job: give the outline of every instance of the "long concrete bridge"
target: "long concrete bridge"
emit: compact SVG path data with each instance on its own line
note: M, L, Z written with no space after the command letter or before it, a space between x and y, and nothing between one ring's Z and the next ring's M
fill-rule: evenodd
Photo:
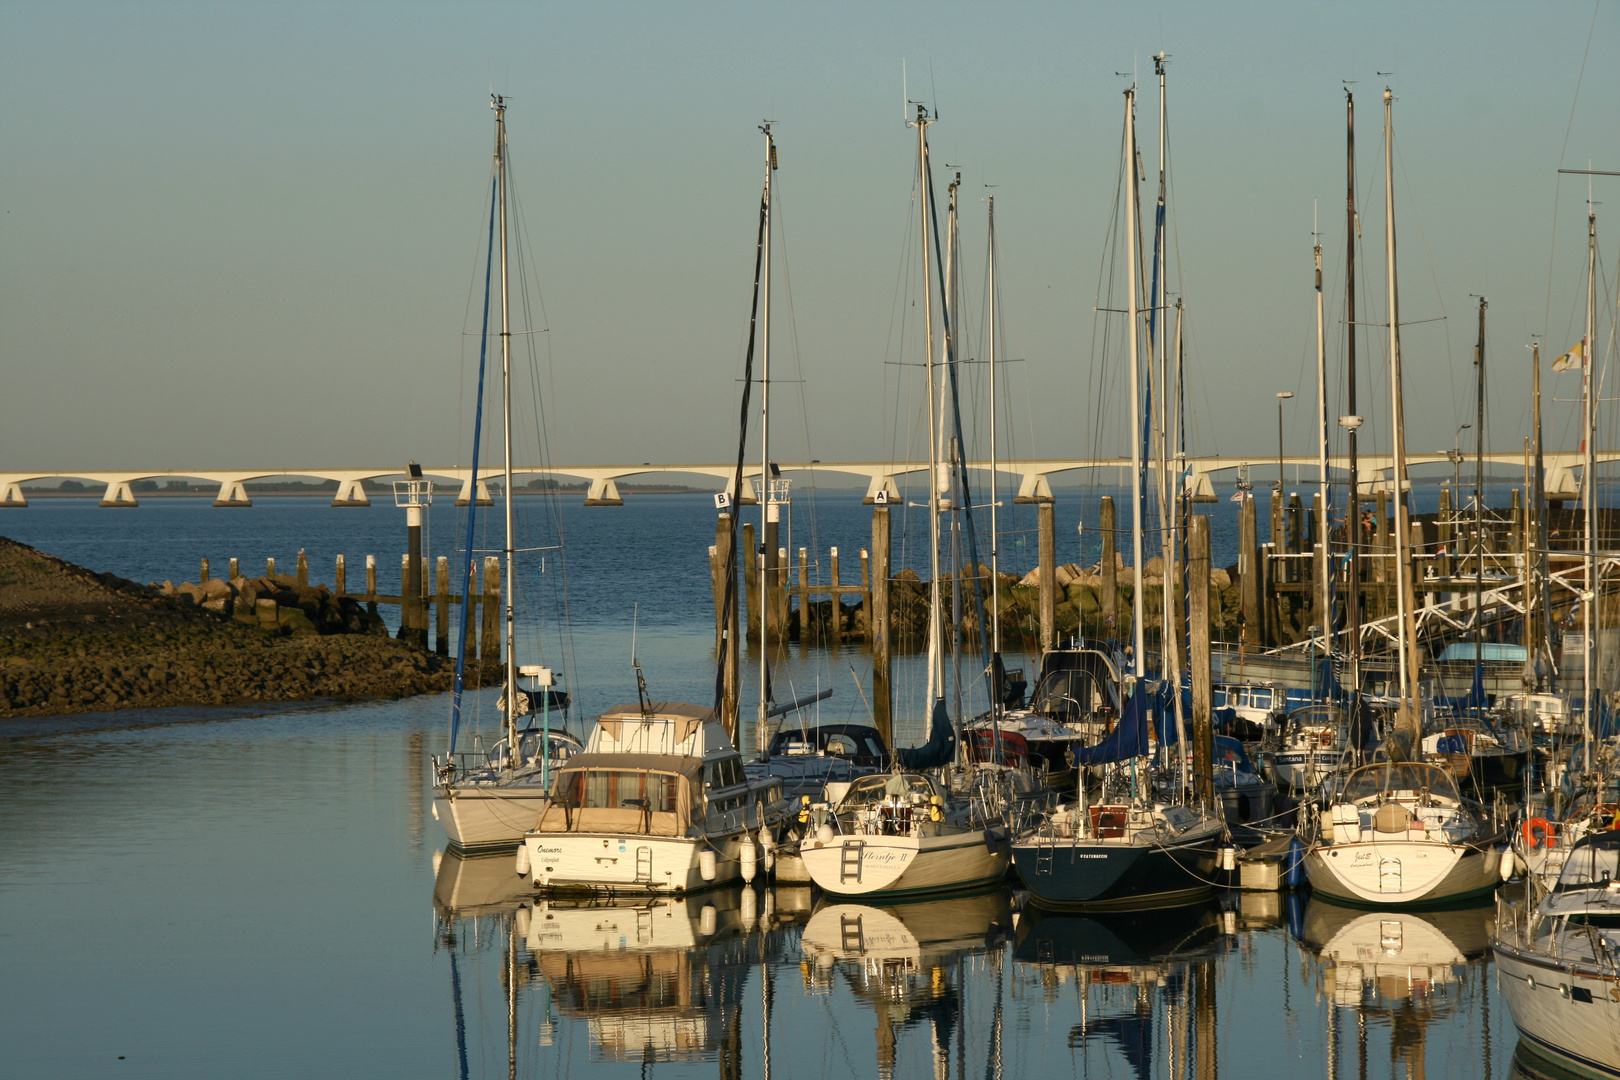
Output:
M404 476L399 468L297 468L254 469L82 470L0 471L0 507L27 507L23 484L52 479L73 479L104 485L101 507L133 507L138 505L134 485L140 481L199 480L218 485L215 507L250 507L247 483L298 477L337 482L333 507L369 507L364 482ZM618 481L628 478L673 474L715 477L718 491L733 487L735 464L638 464L514 468L514 477L587 480L586 506L622 505ZM998 461L997 472L1019 479L1015 502L1036 503L1052 499L1050 477L1083 470L1129 468L1128 458L1078 458ZM783 473L824 473L867 477L867 503L901 501L895 478L927 471L926 462L837 462L817 461L776 464ZM1216 498L1210 476L1255 465L1263 470L1277 465L1277 457L1249 456L1188 457L1180 480L1189 494L1202 502ZM424 477L446 480L458 490L458 506L476 496L482 505L489 500L488 481L501 476L499 469L461 467L423 468ZM1571 451L1545 454L1547 494L1561 498L1578 497L1582 455ZM1392 456L1362 454L1357 461L1361 488L1367 493L1391 490ZM745 466L742 504L757 502L760 468L757 463ZM1302 486L1313 483L1318 460L1313 456L1286 456L1281 462L1311 472L1312 479L1301 478ZM1493 464L1523 468L1522 452L1494 452L1484 455ZM1448 454L1409 454L1409 466L1452 461ZM1344 455L1329 458L1330 467L1342 475L1348 463ZM969 462L968 469L988 472L989 462ZM1599 455L1598 461L1620 460L1620 450Z

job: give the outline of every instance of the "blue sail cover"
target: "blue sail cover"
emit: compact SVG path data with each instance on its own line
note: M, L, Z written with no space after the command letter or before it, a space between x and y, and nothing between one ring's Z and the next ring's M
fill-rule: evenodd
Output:
M1175 745L1179 742L1173 701L1171 697L1173 691L1163 683L1156 707L1155 730L1160 746L1167 747ZM1211 708L1211 730L1218 734L1228 731L1238 718L1235 708ZM1190 731L1193 712L1191 686L1184 685L1181 690L1183 723Z
M934 703L931 715L929 738L922 746L907 748L903 747L895 749L895 758L901 768L909 770L923 770L947 766L955 757L957 740L948 715L943 698L937 698Z
M1343 704L1349 696L1338 680L1330 657L1323 657L1317 661L1317 674L1315 682L1318 694L1328 702Z
M1127 700L1120 721L1107 736L1094 746L1074 750L1075 763L1079 766L1113 763L1147 755L1149 747L1149 718L1146 714L1154 708L1150 699L1157 696L1148 694L1143 688L1144 682L1139 680Z

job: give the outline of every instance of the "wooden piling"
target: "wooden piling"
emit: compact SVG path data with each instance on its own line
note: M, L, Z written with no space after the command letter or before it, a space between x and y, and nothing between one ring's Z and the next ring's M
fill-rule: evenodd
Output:
M502 644L499 623L501 604L501 566L498 556L486 556L484 563L483 579L484 589L480 649L480 659L486 663L500 664L502 655Z
M1043 652L1056 646L1055 614L1056 602L1055 558L1055 503L1049 499L1038 503L1039 612L1040 644Z
M775 568L771 575L771 582L774 588L773 629L776 640L782 640L786 638L790 612L787 582L789 570L787 548L778 546Z
M1286 551L1286 528L1283 510L1284 506L1284 493L1279 486L1271 490L1270 513L1270 555L1276 555ZM1286 569L1273 565L1268 568L1268 580L1279 583L1287 581Z
M373 616L377 616L377 595L375 555L369 553L366 557L366 597L368 613Z
M840 578L839 552L837 547L831 547L830 552L830 578L833 589L832 594L831 616L828 632L830 643L835 649L842 645L842 594L839 590L841 585Z
M239 567L239 560L233 557L229 561L228 565L229 571L229 578L233 580L240 576Z
M870 557L870 553L868 548L863 547L860 551L861 573L861 610L864 614L868 623L868 641L871 637L870 624L872 609L872 583Z
M1304 514L1301 498L1297 491L1288 496L1285 516L1286 550L1289 555L1296 556L1305 552L1303 527ZM1305 576L1297 558L1287 560L1289 567L1287 579L1292 582L1300 582L1305 580Z
M266 559L266 579L273 581L276 576L276 560L272 557Z
M450 585L449 562L447 556L438 556L436 562L436 586L437 592L435 608L435 653L440 656L449 656L450 619L449 615L450 603Z
M345 557L342 553L335 556L334 577L335 596L340 597L346 595L346 572Z
M731 532L733 517L729 511L717 515L714 545L710 547L711 584L715 616L715 646L717 653L723 645L725 629L725 617L726 565L734 543Z
M747 635L750 640L760 640L759 558L762 556L756 543L756 527L752 522L743 523L741 532L742 538L744 577L744 598L746 606Z
M1243 643L1258 646L1263 639L1264 619L1261 603L1261 580L1257 534L1257 510L1252 494L1246 493L1240 507L1239 551L1240 617Z
M307 557L301 553L296 558L296 571L295 569L297 583L301 586L308 587L308 568Z
M1101 496L1099 527L1102 539L1100 567L1101 580L1100 613L1103 628L1102 636L1109 638L1117 636L1116 622L1117 616L1117 577L1116 512L1113 496Z
M761 599L765 620L762 640L773 641L779 640L785 627L780 608L783 581L781 575L785 558L779 546L780 522L768 515L761 541L765 563L764 595Z
M802 643L817 640L820 631L813 618L810 600L807 548L800 546L798 553L798 579L800 603L799 609L800 621L800 639Z
M464 663L470 668L477 668L479 655L478 640L481 618L481 609L486 606L478 602L483 594L481 570L475 560L471 562L468 577L468 589L473 603L468 609L468 622L464 630L462 642ZM482 685L480 680L472 685Z
M868 613L872 654L872 702L873 724L880 734L886 746L893 747L892 718L892 689L890 675L890 582L891 578L890 555L890 507L881 504L873 506L871 561L871 602Z
M1188 550L1189 629L1190 633L1189 663L1191 678L1193 761L1194 783L1197 798L1207 807L1215 808L1212 763L1212 696L1210 598L1210 540L1209 517L1195 514L1191 519Z
M206 584L210 579L210 563L207 557L201 559L200 564L199 583Z

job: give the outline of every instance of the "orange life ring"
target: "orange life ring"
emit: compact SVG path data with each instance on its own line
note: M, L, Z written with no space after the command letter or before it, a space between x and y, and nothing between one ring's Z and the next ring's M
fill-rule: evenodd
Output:
M1543 818L1537 817L1527 820L1522 827L1522 833L1527 847L1533 849L1544 845L1549 848L1556 846L1556 833L1551 823Z

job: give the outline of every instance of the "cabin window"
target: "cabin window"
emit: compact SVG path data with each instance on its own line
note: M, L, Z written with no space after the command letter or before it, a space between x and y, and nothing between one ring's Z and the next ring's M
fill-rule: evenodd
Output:
M674 812L676 808L676 779L673 775L613 770L591 770L565 774L559 793L572 797L578 806L589 808L610 808L641 807L643 799L647 801L647 809L654 812Z
M724 788L742 784L745 778L738 757L729 757L705 765L705 781L711 788Z
M1273 702L1273 691L1269 688L1250 688L1250 701L1251 707L1259 709L1271 709Z

